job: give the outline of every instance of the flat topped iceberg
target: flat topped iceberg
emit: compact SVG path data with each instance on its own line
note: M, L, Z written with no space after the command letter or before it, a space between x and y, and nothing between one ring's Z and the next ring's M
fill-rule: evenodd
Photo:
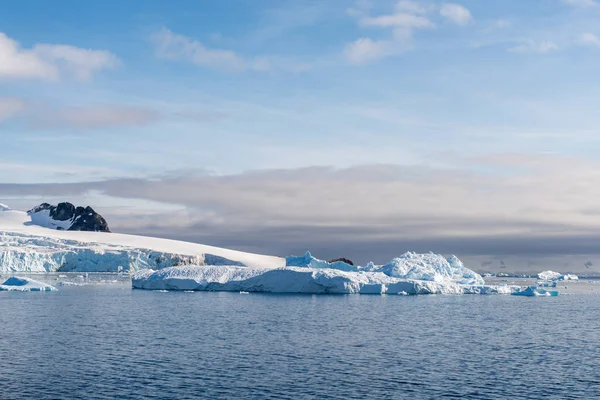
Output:
M14 291L31 292L35 291L37 292L56 291L57 289L52 286L32 279L19 277L10 277L0 285L0 291Z
M539 296L548 297L552 297L559 296L559 291L550 291L534 286L530 286L523 290L517 291L512 293L512 295L520 296L535 297L541 297Z

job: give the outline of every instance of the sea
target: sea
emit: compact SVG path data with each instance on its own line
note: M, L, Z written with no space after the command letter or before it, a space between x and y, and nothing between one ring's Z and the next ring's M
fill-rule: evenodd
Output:
M600 290L579 290L556 297L527 298L501 295L405 296L347 295L292 295L203 292L167 292L132 290L128 277L78 277L55 292L41 293L0 292L0 400L23 399L600 399ZM52 284L58 277L35 277Z

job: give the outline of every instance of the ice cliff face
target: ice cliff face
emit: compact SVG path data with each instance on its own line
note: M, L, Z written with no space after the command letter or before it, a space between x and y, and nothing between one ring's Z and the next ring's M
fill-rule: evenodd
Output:
M2 232L0 236L0 272L16 272L20 271L35 272L114 272L136 270L151 268L158 269L175 266L192 265L234 265L241 266L243 263L215 255L207 254L200 256L158 252L153 250L137 248L127 248L103 244L85 243L74 241L26 236Z

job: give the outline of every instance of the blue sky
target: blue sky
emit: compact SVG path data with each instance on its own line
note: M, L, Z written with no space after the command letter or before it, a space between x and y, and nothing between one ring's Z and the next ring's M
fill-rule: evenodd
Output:
M77 184L134 179L161 182L174 178L188 190L197 178L234 179L285 170L294 175L298 185L288 191L305 194L307 185L295 174L322 166L326 174L356 173L359 181L385 181L400 168L408 168L412 175L427 177L410 198L418 205L437 182L460 178L467 204L479 197L476 207L500 209L499 215L478 214L478 220L517 214L519 223L544 221L522 210L556 195L552 188L566 183L588 190L597 175L600 84L600 5L593 0L403 1L159 1L47 2L26 0L3 5L0 24L0 183L14 186L0 188L0 200L26 203L44 195L44 189L15 189L14 185ZM106 187L55 193L54 197L82 196L115 215L134 204L190 212L209 208L212 215L220 212L201 203L205 200L182 201L175 190L171 199L107 192ZM574 203L566 197L556 208L556 222L580 231L589 219L579 212L588 206ZM524 181L539 198L523 197L515 210L494 204L497 198L510 198L513 183ZM442 217L463 218L454 202ZM260 183L266 197L275 184L267 178ZM289 223L266 213L264 220ZM401 218L397 210L389 210L389 216ZM453 202L457 194L443 192ZM583 197L594 197L596 192L583 192ZM135 231L124 222L121 229ZM357 204L353 212L365 213ZM508 176L511 182L497 183Z

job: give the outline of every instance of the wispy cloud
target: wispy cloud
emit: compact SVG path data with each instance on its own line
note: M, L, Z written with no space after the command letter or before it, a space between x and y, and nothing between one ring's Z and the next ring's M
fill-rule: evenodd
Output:
M13 116L20 112L25 108L25 104L22 100L14 98L0 98L0 122Z
M223 71L236 72L249 71L262 72L276 70L281 70L295 72L301 72L310 68L309 64L274 56L246 57L231 50L210 48L202 43L187 36L175 33L164 27L152 37L155 47L155 51L158 58L175 61L184 61L202 67Z
M27 124L34 129L67 129L84 130L133 126L143 126L155 121L159 118L159 113L153 110L139 107L107 105L92 105L90 106L80 106L43 109L32 107L27 116Z
M580 44L591 46L600 47L600 37L594 34L590 33L585 33L581 35L579 40Z
M526 54L528 53L539 54L546 54L555 51L559 49L558 45L552 41L537 41L529 39L518 45L510 48L509 49L510 52Z
M577 7L581 7L585 8L597 6L598 4L593 0L562 0L563 3L572 6Z
M83 80L88 79L97 71L114 68L119 64L118 58L109 51L85 49L63 44L37 44L31 49L23 49L17 41L0 32L0 79L28 79L57 80L66 76L71 76Z

